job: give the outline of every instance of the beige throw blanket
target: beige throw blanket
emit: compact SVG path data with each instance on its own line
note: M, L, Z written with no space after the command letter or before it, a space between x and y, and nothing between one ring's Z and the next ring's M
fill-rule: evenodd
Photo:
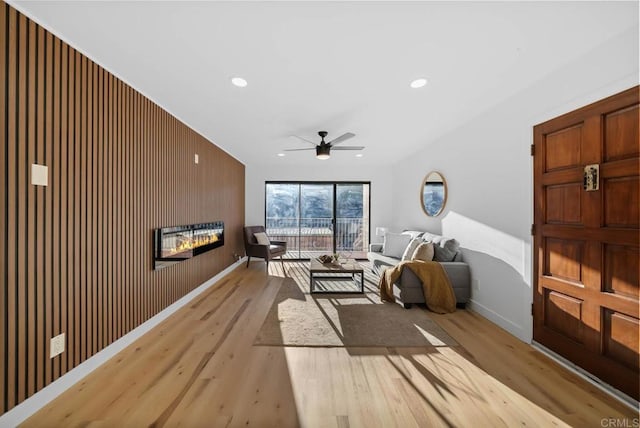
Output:
M381 277L379 282L380 296L383 301L395 302L392 289L393 285L399 278L404 268L408 268L415 273L417 277L421 280L426 304L429 309L437 313L450 313L455 311L456 303L456 299L450 282L442 266L438 262L428 261L417 261L403 261L394 267L386 269Z

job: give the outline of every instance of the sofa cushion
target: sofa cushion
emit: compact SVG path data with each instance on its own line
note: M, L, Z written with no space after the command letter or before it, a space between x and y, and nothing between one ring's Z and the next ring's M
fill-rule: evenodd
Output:
M428 243L424 242L418 246L415 250L410 260L432 261L434 258L434 247L433 243Z
M394 257L398 259L402 258L403 253L411 240L411 236L406 234L386 233L384 239L382 255Z
M420 231L410 230L403 230L402 234L405 234L410 235L412 239L421 237L422 236L424 232Z
M392 267L398 264L399 260L396 258L382 255L380 252L368 252L368 258L371 263L371 267L374 272L378 275L382 275L385 269Z
M423 241L419 238L413 238L409 243L403 253L402 256L401 260L403 261L407 260L411 260L414 253L414 252L419 245L423 243Z
M442 247L438 245L434 245L434 261L443 262L450 262L454 260L458 251L453 251L446 247Z

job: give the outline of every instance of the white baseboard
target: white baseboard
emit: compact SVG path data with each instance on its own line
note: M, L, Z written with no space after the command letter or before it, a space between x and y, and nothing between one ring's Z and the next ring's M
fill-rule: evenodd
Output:
M476 312L523 341L529 343L528 335L525 332L521 326L504 317L492 310L472 299L468 303L468 308Z
M590 373L558 354L537 342L532 341L531 346L565 368L582 378L604 392L636 411L640 410L640 403L631 397L616 389Z
M12 409L0 416L0 428L16 427L57 397L145 334L209 288L244 262L247 260L245 256L196 288L139 326L65 374Z

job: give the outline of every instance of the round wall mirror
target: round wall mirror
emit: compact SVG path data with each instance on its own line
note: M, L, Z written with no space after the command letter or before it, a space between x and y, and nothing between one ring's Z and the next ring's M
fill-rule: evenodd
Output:
M447 187L444 177L439 172L433 171L428 174L423 181L421 189L421 205L425 213L429 216L436 216L440 214L445 206L447 195Z

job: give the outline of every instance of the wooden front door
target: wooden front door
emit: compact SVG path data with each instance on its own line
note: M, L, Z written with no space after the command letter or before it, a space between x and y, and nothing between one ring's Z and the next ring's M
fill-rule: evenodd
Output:
M639 86L541 124L534 127L534 273L534 340L568 359L633 398L639 400L639 278L640 196ZM590 189L585 189L585 169L589 184L593 183Z

